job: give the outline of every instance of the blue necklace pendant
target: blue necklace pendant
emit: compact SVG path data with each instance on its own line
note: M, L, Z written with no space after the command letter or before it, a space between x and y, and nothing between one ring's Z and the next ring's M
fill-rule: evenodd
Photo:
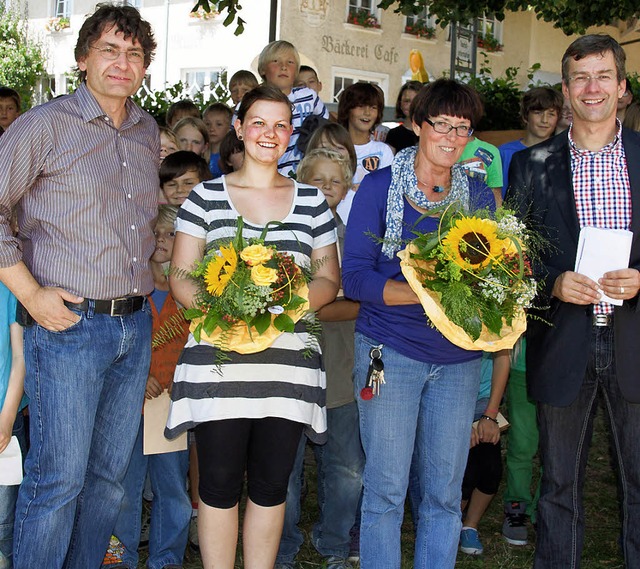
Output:
M443 192L445 188L440 186L433 186L432 191L436 193L441 193Z

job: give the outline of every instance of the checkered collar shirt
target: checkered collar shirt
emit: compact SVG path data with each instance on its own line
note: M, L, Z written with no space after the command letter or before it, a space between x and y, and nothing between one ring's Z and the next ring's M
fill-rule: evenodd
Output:
M630 226L632 209L631 192L626 159L622 139L622 124L617 120L617 132L614 140L596 152L578 148L572 138L572 126L569 132L569 142L574 195L580 227L594 227L608 229L621 229L628 230ZM594 313L611 313L614 307L608 303L600 303L594 307Z

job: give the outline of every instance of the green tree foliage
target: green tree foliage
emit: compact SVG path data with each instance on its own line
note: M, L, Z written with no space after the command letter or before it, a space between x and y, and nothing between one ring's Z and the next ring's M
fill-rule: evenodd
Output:
M485 54L484 62L481 64L479 73L468 82L480 95L483 101L485 112L483 117L478 125L477 130L481 131L494 130L505 130L518 129L522 127L520 119L520 102L522 95L517 78L519 67L510 67L505 70L504 76L492 79L488 59ZM527 74L530 84L536 71L540 68L540 64L536 63L528 70Z
M190 99L197 105L201 112L209 105L216 102L227 104L230 98L230 94L228 90L226 71L224 71L220 83L216 85L211 85L212 89L209 98L205 100L203 92L198 92L193 95L189 93L188 86L182 82L177 83L160 90L149 93L142 87L133 98L136 103L154 117L159 125L165 125L166 112L172 103L184 99Z
M31 107L35 87L39 79L44 75L46 58L41 44L28 37L27 29L25 24L16 13L6 9L4 2L0 2L0 84L15 89L21 96L23 111Z
M451 22L469 22L485 14L494 14L498 20L504 20L505 10L514 11L532 9L536 12L537 18L552 23L567 35L584 33L587 27L607 25L619 19L624 21L640 13L640 8L637 0L566 0L381 0L379 6L384 9L394 8L394 11L407 15L416 14L428 6L430 13L436 16L438 22L442 27Z
M567 35L584 33L588 26L608 25L618 19L626 20L640 13L638 0L549 0L381 0L378 6L384 9L394 8L394 11L405 15L418 14L428 5L430 13L436 16L439 24L443 27L452 22L468 22L485 14L494 14L498 20L503 20L506 10L515 11L533 9L539 18L552 23ZM227 9L225 25L229 25L237 19L236 35L242 33L245 22L237 15L241 8L238 0L197 0L194 10L201 6L206 12L212 9L220 11Z

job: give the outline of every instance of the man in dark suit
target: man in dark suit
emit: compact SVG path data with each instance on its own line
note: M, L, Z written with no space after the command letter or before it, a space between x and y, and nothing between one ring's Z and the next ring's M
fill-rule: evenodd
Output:
M541 496L539 504L535 569L566 569L579 567L584 534L582 491L588 451L598 399L603 398L613 433L613 448L618 461L622 494L622 541L627 568L640 567L640 355L640 314L637 301L640 281L640 136L624 129L616 119L617 101L625 89L625 51L608 35L589 35L572 42L562 59L563 93L572 105L573 123L569 130L541 144L513 155L509 176L510 186L507 199L516 204L528 224L542 233L550 241L533 268L538 278L545 280L538 304L545 307L539 315L547 322L531 319L527 333L527 380L530 394L537 402L543 472ZM573 271L581 227L631 230L634 235L629 267L606 273L598 282ZM611 298L624 301L620 307L601 300L603 293Z

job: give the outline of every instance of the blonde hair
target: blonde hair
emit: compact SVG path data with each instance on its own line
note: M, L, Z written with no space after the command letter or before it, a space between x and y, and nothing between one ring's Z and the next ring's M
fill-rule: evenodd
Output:
M173 142L177 149L178 147L179 149L179 144L176 135L173 130L168 127L164 126L159 126L160 135L164 135L167 138L172 142Z
M163 204L158 206L158 215L156 221L156 226L162 224L167 225L174 227L179 207L166 204Z
M263 49L259 56L258 63L258 71L263 80L265 80L266 66L272 59L282 52L287 51L291 51L294 55L296 63L296 76L300 65L300 60L298 52L294 45L285 40L278 40L270 43Z
M308 152L298 166L297 173L297 179L303 183L307 183L316 162L321 159L327 159L339 165L347 190L351 187L352 183L353 173L350 162L339 153L337 151L325 148L317 148Z

